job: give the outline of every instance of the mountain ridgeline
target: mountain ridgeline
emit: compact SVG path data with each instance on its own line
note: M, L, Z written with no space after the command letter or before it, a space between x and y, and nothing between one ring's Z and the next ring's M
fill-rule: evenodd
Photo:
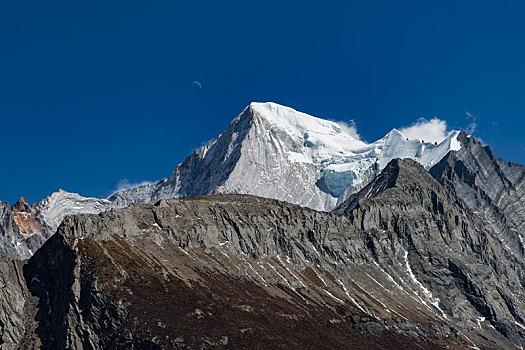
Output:
M107 199L86 198L62 191L31 207L23 200L13 206L5 205L2 224L21 240L6 239L12 257L32 257L27 261L0 261L0 344L2 349L276 349L519 349L525 345L525 167L495 158L490 150L464 132L454 132L438 145L408 139L396 130L370 145L354 138L335 123L315 118L275 104L252 104L238 116L224 133L190 155L166 180L114 194Z
M251 103L239 116L235 118L225 132L204 146L194 151L180 164L176 167L171 176L154 184L149 184L115 193L106 199L88 198L61 190L29 208L30 218L39 224L41 236L47 237L54 233L64 216L82 213L97 213L114 208L121 208L133 203L154 203L161 199L188 198L214 194L248 194L281 200L318 210L330 211L373 179L386 165L390 160L397 158L413 158L428 169L437 163L451 150L459 150L458 132L453 132L439 144L411 140L395 129L378 141L368 144L347 133L342 126L334 122L314 117L274 103ZM29 258L35 250L35 243L8 226L4 230L4 245L0 246L0 258Z

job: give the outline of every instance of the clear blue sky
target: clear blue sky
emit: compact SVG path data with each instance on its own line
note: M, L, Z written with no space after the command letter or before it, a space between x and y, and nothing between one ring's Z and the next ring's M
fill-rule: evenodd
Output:
M231 120L251 101L274 101L320 117L346 121L355 120L359 133L368 141L380 138L392 128L409 125L420 117L444 119L452 127L465 127L473 121L466 118L466 110L477 117L476 135L492 147L495 155L525 164L525 7L523 1L293 1L230 2L224 1L93 1L4 1L0 8L0 132L1 142L0 200L13 202L23 195L31 202L37 201L59 188L89 196L107 196L123 178L135 182L165 178L190 152L223 131Z

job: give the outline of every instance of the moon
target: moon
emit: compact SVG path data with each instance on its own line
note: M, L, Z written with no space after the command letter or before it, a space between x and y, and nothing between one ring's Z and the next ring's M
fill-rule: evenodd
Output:
M200 89L202 89L202 84L198 81L193 81L192 83L197 85L199 88Z

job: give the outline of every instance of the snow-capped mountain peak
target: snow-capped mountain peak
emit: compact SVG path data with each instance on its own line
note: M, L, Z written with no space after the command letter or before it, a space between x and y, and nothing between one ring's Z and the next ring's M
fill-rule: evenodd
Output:
M439 144L409 139L397 129L393 129L384 137L372 143L367 143L352 135L336 122L318 118L272 102L253 102L238 116L234 119L224 133L191 154L183 163L179 164L171 176L166 181L118 193L109 198L116 206L124 206L137 200L151 202L166 198L193 197L217 193L243 193L283 200L319 210L331 210L353 193L363 187L381 171L389 161L395 158L413 158L429 169L450 151L460 149L457 139L458 132L452 132Z
M119 206L128 204L138 198L149 198L150 202L165 198L191 197L217 193L244 193L283 200L320 210L329 210L365 185L393 158L412 158L429 168L450 151L458 149L457 133L450 133L446 139L437 145L419 140L410 140L398 130L394 129L381 139L372 143L366 143L352 135L336 122L318 118L272 102L261 103L253 102L239 116L234 119L226 131L206 145L195 151L182 163L178 165L170 178L156 185L116 194L110 200L118 200Z
M111 202L106 199L84 197L76 193L71 193L60 189L38 203L35 208L38 216L44 223L54 231L55 231L65 216L82 213L89 214L95 214L110 208Z
M347 142L353 143L357 146L366 144L358 140L344 131L338 123L328 120L315 117L295 110L295 109L277 104L272 102L261 103L257 102L252 102L248 108L257 113L273 124L274 124L285 130L294 136L302 136L305 132L326 136L338 137ZM337 147L341 147L340 143Z
M358 152L368 145L345 132L341 125L335 122L311 116L305 113L299 112L291 108L269 102L267 103L252 103L250 106L257 116L262 117L278 130L286 133L293 139L298 142L303 144L303 148L298 152L291 151L288 155L291 162L305 162L320 165L324 164L341 163L345 157L352 157Z
M31 216L41 224L46 232L53 234L65 216L83 213L95 213L135 203L154 203L161 199L198 197L203 195L227 193L248 194L280 200L319 210L329 211L369 183L393 158L412 158L429 169L451 151L458 151L461 147L457 132L452 132L438 144L410 139L396 128L380 139L371 143L366 143L340 123L315 117L272 102L262 103L253 102L233 120L225 131L207 144L191 153L182 163L178 164L169 178L112 194L108 199L87 198L75 193L59 190L32 207L31 213L19 212L19 216Z
M115 193L109 199L87 198L75 193L59 190L43 200L34 207L42 223L55 230L65 216L80 213L97 213L111 208L125 206L134 202L155 202L160 199L190 197L219 193L242 193L278 199L320 210L331 210L350 195L364 186L382 170L391 159L398 158L413 158L429 169L451 150L459 150L460 144L457 140L458 132L451 132L447 138L437 145L419 140L410 140L398 130L394 129L381 139L372 143L365 143L352 135L336 122L315 117L272 102L262 103L253 102L235 118L225 132L188 156L184 162L178 165L170 177L155 184L150 184Z

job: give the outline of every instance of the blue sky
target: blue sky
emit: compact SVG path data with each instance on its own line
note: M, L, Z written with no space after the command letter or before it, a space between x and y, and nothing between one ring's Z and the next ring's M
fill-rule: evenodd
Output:
M2 150L0 180L0 199L13 202L23 195L31 202L37 201L59 188L89 196L107 196L124 179L133 183L166 177L193 150L223 131L231 120L251 101L274 101L316 116L345 121L355 120L360 135L370 141L380 138L394 127L409 126L421 117L445 120L449 128L464 128L475 123L474 134L492 147L495 155L525 164L525 4L519 1L334 1L194 2L164 1L12 1L0 6L0 109Z

